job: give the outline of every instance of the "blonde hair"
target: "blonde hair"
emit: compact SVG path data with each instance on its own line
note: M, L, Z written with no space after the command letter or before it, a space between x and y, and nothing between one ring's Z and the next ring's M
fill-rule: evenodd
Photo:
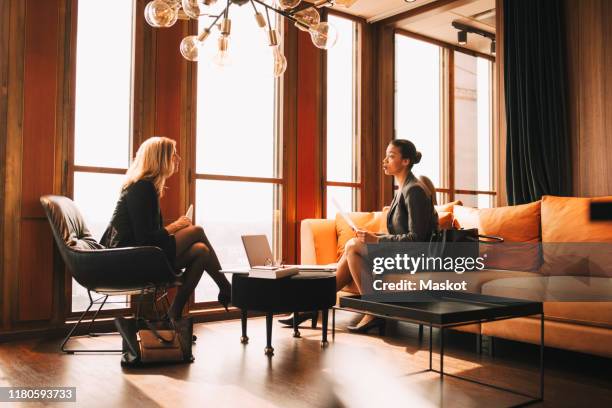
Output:
M174 171L174 165L172 159L173 155L176 151L176 141L165 137L151 137L142 143L138 150L134 159L126 173L126 178L122 186L122 191L138 181L143 179L153 182L159 196L162 197L165 186L165 181Z

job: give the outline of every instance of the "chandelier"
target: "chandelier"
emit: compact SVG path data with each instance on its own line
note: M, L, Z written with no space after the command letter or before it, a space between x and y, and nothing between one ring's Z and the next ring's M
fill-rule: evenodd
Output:
M184 20L206 18L212 19L211 23L197 35L190 35L181 40L180 51L183 57L190 61L198 61L199 52L205 41L212 31L216 27L219 33L217 44L218 52L212 62L222 67L229 64L229 43L231 31L230 8L235 5L240 6L250 3L253 9L255 22L261 28L267 31L268 43L272 49L273 61L273 72L276 77L281 76L286 70L287 62L279 43L279 32L270 24L270 11L280 15L294 23L296 27L305 32L309 32L313 43L318 48L327 50L333 46L337 39L337 31L332 25L321 21L318 9L324 7L330 7L336 4L349 7L357 0L316 0L311 3L299 0L274 0L267 3L263 0L228 0L224 9L218 15L210 14L210 7L217 3L217 0L153 0L147 4L144 11L145 19L150 26L160 28L173 26L178 19ZM260 10L264 10L265 15Z

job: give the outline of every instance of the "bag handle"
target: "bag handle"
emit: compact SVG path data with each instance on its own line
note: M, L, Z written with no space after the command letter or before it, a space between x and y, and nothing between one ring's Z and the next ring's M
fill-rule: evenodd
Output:
M479 234L478 237L479 237L478 241L481 243L492 243L497 244L502 243L504 242L504 238L496 236ZM485 237L485 240L481 239Z
M169 339L165 339L154 326L148 321L144 319L142 319L149 330L156 336L159 341L165 344L169 344L173 343L176 337L176 330L172 330L173 334L171 338Z

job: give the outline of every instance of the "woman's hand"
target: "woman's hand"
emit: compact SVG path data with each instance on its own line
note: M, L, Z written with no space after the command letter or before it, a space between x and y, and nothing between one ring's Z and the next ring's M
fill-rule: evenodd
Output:
M371 243L377 243L380 241L379 240L378 236L368 231L362 230L357 230L356 232L358 240L361 242L366 244Z
M169 234L174 234L184 228L188 227L192 224L191 219L185 216L180 216L177 220L165 227Z

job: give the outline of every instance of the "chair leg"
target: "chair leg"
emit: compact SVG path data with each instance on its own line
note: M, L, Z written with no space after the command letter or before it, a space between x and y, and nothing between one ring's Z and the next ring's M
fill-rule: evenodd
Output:
M60 347L61 351L68 354L81 353L91 353L114 352L122 352L122 349L67 349L66 345L79 325L95 303L97 302L92 299L90 292L88 292L90 303L87 308L80 316L77 322L73 326L66 337L64 339ZM106 302L108 295L106 295L100 307L96 312L93 317L90 323L88 329L88 333L99 312L102 308Z
M87 334L92 337L97 337L97 333L92 333L91 331L93 323L97 317L100 311L104 306L108 298L108 294L107 296L106 294L100 306L94 314L91 321L90 322L86 331Z

